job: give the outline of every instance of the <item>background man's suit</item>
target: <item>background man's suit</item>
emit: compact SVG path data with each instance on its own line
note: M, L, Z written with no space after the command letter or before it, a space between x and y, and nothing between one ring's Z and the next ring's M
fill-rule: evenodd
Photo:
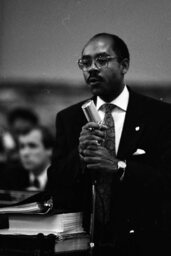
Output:
M2 170L1 169L0 178L0 188L6 190L12 190L25 191L29 189L27 188L31 187L31 184L29 175L29 171L24 168L20 163L21 162L17 161L9 165L8 163L7 167ZM44 190L48 189L48 185L46 180L46 184ZM39 188L35 189L39 191ZM30 191L32 190L31 188Z
M170 182L171 162L171 105L134 93L131 89L130 92L130 97L117 157L119 159L127 161L127 167L123 181L120 181L118 177L113 177L112 190L111 217L111 231L109 231L109 238L114 232L118 242L127 246L129 240L129 246L136 241L135 247L139 245L138 249L132 248L133 251L141 249L143 253L134 255L150 255L150 245L160 240L159 235L162 229L161 207L164 196L165 189ZM78 150L79 138L82 126L87 122L81 108L83 101L66 109L58 113L56 125L57 132L56 141L56 145L51 166L48 171L49 182L55 202L57 208L61 207L70 211L75 210L82 210L86 213L90 211L91 207L91 179L90 174L80 159ZM146 246L141 244L141 236L146 237L147 242ZM88 220L86 214L85 220Z

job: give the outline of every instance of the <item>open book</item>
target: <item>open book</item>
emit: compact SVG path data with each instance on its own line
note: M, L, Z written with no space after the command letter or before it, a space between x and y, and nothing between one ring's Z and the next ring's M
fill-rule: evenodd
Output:
M45 234L43 235L48 235L52 234L59 238L65 235L80 233L84 232L82 226L82 217L81 213L62 213L64 214L43 215L39 215L33 214L35 215L10 214L8 218L9 218L9 228L0 229L0 234L13 235L36 235L40 233Z
M35 195L36 193L37 195L37 191L29 191L23 190L25 191L21 190L23 191L15 190L8 190L0 189L0 207L7 206L14 204L16 204L27 199L28 198L29 198Z
M0 208L0 215L1 213L6 214L47 214L53 207L53 202L51 198L50 199L44 202L36 202L24 204L16 205L5 206Z
M3 226L0 230L0 234L7 234L14 235L18 234L27 235L36 235L42 233L45 235L53 234L59 236L66 234L81 233L83 232L82 223L82 213L78 212L74 213L60 213L55 214L51 211L53 206L53 202L51 198L43 203L38 202L2 207L0 209L0 217L5 215L8 219L8 228Z

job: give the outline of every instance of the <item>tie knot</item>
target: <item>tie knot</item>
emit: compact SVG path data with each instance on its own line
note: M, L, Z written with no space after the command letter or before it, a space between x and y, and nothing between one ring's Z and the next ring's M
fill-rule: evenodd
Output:
M112 111L115 107L115 105L110 103L105 103L107 104L102 105L102 109L106 110L105 111L105 113L108 113Z

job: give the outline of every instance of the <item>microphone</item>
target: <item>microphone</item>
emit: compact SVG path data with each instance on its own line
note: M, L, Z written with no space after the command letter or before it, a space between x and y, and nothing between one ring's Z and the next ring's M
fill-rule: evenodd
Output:
M95 187L96 181L96 175L95 173L94 178L91 174L92 187L91 185L92 201L92 211L90 221L90 240L89 244L90 248L90 256L94 255L93 254L93 251L95 246L94 235L95 218L95 214L96 196L96 185ZM94 122L99 124L100 126L102 123L102 121L98 112L94 104L93 100L89 100L82 105L82 109L88 122Z
M96 122L94 123L102 124L102 121L98 112L93 101L94 100L89 100L82 105L82 109L88 122Z
M93 100L89 100L87 101L82 105L82 109L88 122L94 122L98 124L99 124L99 129L100 127L103 123L99 114L96 108ZM91 175L91 179L93 183L96 183L97 173L95 172L94 171ZM86 172L85 171L86 166L84 164L84 171L82 172ZM94 129L90 127L89 130L91 131Z

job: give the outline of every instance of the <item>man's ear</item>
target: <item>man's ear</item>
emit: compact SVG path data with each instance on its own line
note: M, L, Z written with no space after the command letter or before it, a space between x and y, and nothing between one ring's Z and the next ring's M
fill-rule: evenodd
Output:
M122 70L122 74L125 75L127 72L129 68L129 60L126 58L121 61Z

